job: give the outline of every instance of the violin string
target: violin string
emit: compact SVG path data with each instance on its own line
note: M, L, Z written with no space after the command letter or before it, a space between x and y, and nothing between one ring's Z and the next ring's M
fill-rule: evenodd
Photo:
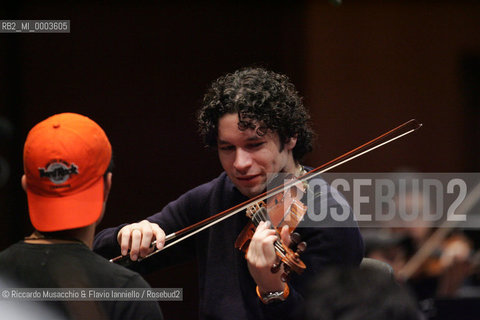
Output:
M252 219L253 220L255 225L258 226L258 224L262 221L270 221L267 211L264 207L260 207L260 209L255 212ZM281 243L277 240L273 243L275 248L284 258L286 252L284 248ZM281 237L280 236L277 230L270 224L270 228L275 230L277 235L277 236Z

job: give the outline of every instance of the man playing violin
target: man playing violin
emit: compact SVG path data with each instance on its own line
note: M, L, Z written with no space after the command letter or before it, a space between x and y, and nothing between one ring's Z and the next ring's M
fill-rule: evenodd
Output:
M312 149L312 132L308 124L309 116L294 86L287 77L261 68L246 68L221 77L214 82L204 97L203 105L198 114L198 121L200 132L207 146L217 149L220 161L224 171L216 178L187 192L155 214L139 222L104 230L96 236L94 247L97 252L110 258L119 254L128 255L133 261L152 252L151 242L156 239L156 248L161 249L165 243L165 235L177 231L265 192L271 175L282 173L300 176L306 171L300 163L301 158ZM363 257L363 243L357 226L329 228L320 226L296 229L308 246L301 258L307 266L303 275L294 275L286 282L282 281L282 272L272 272L272 265L278 263L273 244L279 239L275 230L270 227L270 222L260 222L252 237L246 254L234 248L235 240L249 220L244 214L237 214L199 233L192 242L186 242L171 248L153 258L141 261L150 268L156 268L169 263L168 255L173 252L182 256L196 256L199 269L199 310L201 319L286 319L294 317L295 309L302 305L304 292L308 283L321 268L332 264L349 265L358 265ZM288 226L280 230L281 240L286 245L290 244ZM340 206L328 193L328 206Z

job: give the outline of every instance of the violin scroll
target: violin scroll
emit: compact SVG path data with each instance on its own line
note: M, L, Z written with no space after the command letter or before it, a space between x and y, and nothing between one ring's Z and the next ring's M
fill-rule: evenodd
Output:
M300 235L295 232L290 235L291 243L288 254L288 263L285 263L284 260L280 260L280 262L273 265L270 272L274 273L278 272L283 264L284 266L284 272L281 277L283 282L287 282L290 276L292 270L297 273L300 274L307 268L300 259L300 255L306 250L307 245L305 241L300 242ZM295 253L292 251L296 249Z

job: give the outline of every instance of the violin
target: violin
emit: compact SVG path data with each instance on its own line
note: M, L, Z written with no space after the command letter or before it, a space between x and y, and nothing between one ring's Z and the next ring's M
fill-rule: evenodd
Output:
M278 232L285 223L289 223L289 233L293 231L301 220L307 209L305 205L298 200L297 192L305 192L300 185L306 185L308 180L356 158L418 130L423 125L414 119L412 119L399 126L322 165L300 176L237 205L231 208L170 234L165 237L165 244L162 249L154 251L142 259L138 259L137 262L149 258L165 249L178 243L228 218L241 212L246 212L250 220L239 236L236 241L236 247L245 252L257 225L261 221L275 221L272 225ZM298 256L306 249L306 243L299 243L298 236L293 232L291 236L293 244L298 244L296 252L289 248L279 239L274 243L275 251L286 271L282 278L288 277L290 270L300 274L307 268ZM126 266L134 263L128 255L114 257L110 261ZM279 264L272 266L272 272L278 271ZM151 248L155 247L157 241L152 241Z
M466 237L460 234L453 234L446 238L429 258L425 262L417 272L419 277L438 277L443 274L446 270L456 262L455 260L466 261L469 257L472 248L471 244Z

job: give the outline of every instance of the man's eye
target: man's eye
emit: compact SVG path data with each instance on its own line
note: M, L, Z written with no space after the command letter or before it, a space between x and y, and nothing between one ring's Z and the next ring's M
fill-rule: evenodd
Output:
M219 148L220 150L225 151L230 151L234 150L234 146L223 146Z
M248 145L248 147L252 149L261 147L264 143L265 142L258 142L260 143L256 143Z

